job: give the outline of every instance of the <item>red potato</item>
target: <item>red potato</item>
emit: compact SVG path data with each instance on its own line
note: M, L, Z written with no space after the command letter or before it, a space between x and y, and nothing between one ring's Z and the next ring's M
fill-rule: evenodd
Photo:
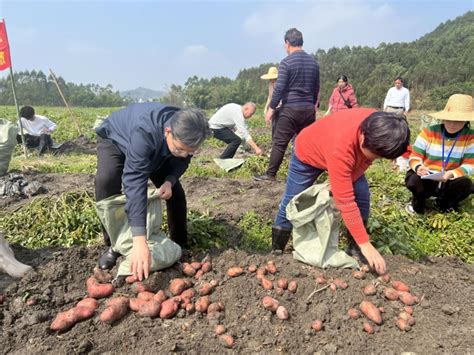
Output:
M390 287L385 287L384 290L384 296L389 300L393 301L397 300L399 296L399 292Z
M366 322L363 325L363 330L369 334L373 334L375 332L374 327L370 324Z
M201 270L198 270L196 273L195 278L196 280L200 280L204 274L205 273Z
M273 287L273 282L264 277L263 277L260 279L262 287L266 290L271 290Z
M289 284L288 280L286 278L282 278L277 281L277 286L280 288L284 289L284 290L288 288L288 284Z
M182 300L188 300L192 299L195 295L195 291L194 290L190 288L182 292L182 294L180 296Z
M137 315L141 317L146 317L155 318L159 316L162 309L162 304L156 301L152 300L150 301L146 301L140 304L139 309L138 307ZM162 303L164 304L166 301Z
M184 284L185 282L186 289L190 288L194 286L194 282L190 279L184 279Z
M358 279L359 280L365 279L365 273L362 271L354 271L352 274L354 278Z
M194 313L196 309L195 310L195 305L192 303L190 303L186 305L185 309L188 314L192 314Z
M361 271L366 273L370 272L370 266L366 264L365 264L361 266L360 269Z
M78 302L79 303L75 306L78 307L85 307L94 309L94 310L98 308L99 304L97 300L93 298L88 297Z
M190 264L192 268L193 267L197 272L197 270L201 269L202 265L201 262L199 262L195 261L197 262L193 262Z
M235 344L235 342L232 336L227 334L222 334L224 335L220 335L219 339L222 344L223 345L228 348L232 348Z
M206 313L210 303L209 297L207 296L203 296L196 301L195 306L195 307L197 311L202 313Z
M100 315L100 320L108 324L112 324L117 321L124 317L128 312L129 311L128 307L127 307L123 305L118 305L120 306L115 306L107 307Z
M398 318L396 321L396 326L402 331L409 331L411 328L407 321L401 318Z
M267 270L263 267L259 267L256 271L256 276L258 280L259 278L259 280L264 277L267 273Z
M188 263L183 263L182 266L182 272L187 276L191 277L196 275L196 269L195 269Z
M265 296L262 301L264 308L273 312L276 312L279 306L279 302L275 299L269 296Z
M334 292L336 292L337 288L337 286L333 283L332 282L329 286L329 289Z
M322 284L326 284L327 283L327 279L323 276L321 275L317 277L316 277L315 281L317 282L315 283L322 285Z
M214 288L213 287L210 283L205 283L198 291L201 296L205 296L211 294Z
M413 307L409 306L405 306L403 309L404 311L410 315L413 315L414 310Z
M255 273L257 269L257 266L253 264L247 267L249 268L247 269L249 273Z
M225 310L225 306L223 302L220 301L218 302L217 303L220 309L220 311L224 311Z
M399 292L399 298L401 302L407 306L411 306L415 304L416 302L415 297L409 293L407 292Z
M380 282L386 283L390 282L391 278L390 274L387 273L382 275L377 278Z
M141 299L135 298L133 298L129 300L129 306L132 311L137 312L143 304L149 302Z
M60 331L58 332L66 331L73 327L77 322L77 316L74 308L73 308L66 311L58 313L53 321L50 326L50 329L54 331Z
M334 279L333 283L339 288L343 289L347 289L348 288L348 284L344 281L340 279L336 279L338 278Z
M211 303L208 307L207 312L210 313L223 311L222 304L215 302L217 303Z
M376 289L375 285L371 284L367 284L363 289L363 293L368 296L371 296L376 294L377 293L377 289Z
M311 328L317 332L323 330L324 326L322 321L318 319L311 323Z
M100 283L109 283L113 280L113 276L108 272L105 270L103 270L96 266L93 270L93 275L96 280Z
M215 333L217 336L221 335L225 333L226 329L224 325L220 325L220 324L215 327Z
M125 277L125 282L128 284L132 284L137 281L138 281L138 278L136 276L132 275Z
M159 290L153 297L153 301L154 300L161 303L165 301L168 298L163 290Z
M227 271L227 275L231 277L235 277L240 276L243 272L243 268L239 267L232 267Z
M285 290L281 288L277 287L275 290L277 295L280 296L282 296L283 295Z
M267 271L272 274L276 274L277 270L276 266L274 262L275 261L268 261L268 262L265 268L266 268Z
M410 290L410 288L404 283L400 281L392 281L392 286L395 290L403 292L409 292Z
M360 313L357 309L353 308L351 308L348 310L348 314L350 318L354 319L358 319L360 317Z
M372 302L365 300L360 303L359 307L362 313L370 320L379 325L382 324L382 317L380 311Z
M378 307L378 308L381 313L385 313L385 308L383 307Z
M289 314L286 308L282 306L279 306L276 311L276 316L281 320L287 320L289 318Z
M411 326L413 326L415 323L415 318L406 312L402 312L399 314L399 318L404 320Z
M127 297L123 296L119 296L108 300L106 303L107 308L108 307L124 305L124 306L129 307L130 299Z
M181 279L177 278L179 279L174 279L170 281L170 284L169 289L172 295L175 296L179 295L180 294L187 288L184 279Z
M154 299L155 294L151 292L147 291L143 291L143 292L138 293L137 298L142 299L146 301L149 301Z
M138 281L132 285L132 291L138 294L138 293L146 291L152 291L151 287L148 284Z
M292 293L296 293L297 291L298 285L296 281L293 281L289 282L287 290Z
M212 270L212 266L211 262L208 261L203 263L201 269L204 272L202 273L207 273L211 271Z
M95 313L95 309L86 307L84 306L76 306L76 307L72 309L74 310L77 321L80 321L91 318L94 314Z
M26 305L29 306L33 306L37 304L37 299L35 298L28 298L26 302Z
M114 286L111 284L102 284L98 283L96 279L93 277L89 277L87 280L86 284L87 286L87 290L89 297L98 299L107 297L111 295L114 291Z

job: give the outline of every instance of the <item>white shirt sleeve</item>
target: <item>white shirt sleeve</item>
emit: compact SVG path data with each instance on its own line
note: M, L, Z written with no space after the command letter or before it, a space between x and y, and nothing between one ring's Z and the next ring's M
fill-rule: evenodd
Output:
M408 112L410 108L410 94L408 89L406 89L405 102L404 104L405 110L406 111Z
M45 123L46 128L52 132L56 130L57 126L55 123L48 118L45 117L46 120Z
M386 96L383 107L384 111L388 106L388 103L390 98L391 90L392 89L389 89L386 95Z

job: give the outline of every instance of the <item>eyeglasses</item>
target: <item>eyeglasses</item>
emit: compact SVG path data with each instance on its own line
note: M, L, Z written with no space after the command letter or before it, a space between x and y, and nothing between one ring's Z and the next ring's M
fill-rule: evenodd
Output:
M172 154L176 156L185 158L189 156L193 156L196 153L197 149L190 149L182 148L177 145L178 140L171 134L170 136L170 140L172 147L169 148L172 152Z

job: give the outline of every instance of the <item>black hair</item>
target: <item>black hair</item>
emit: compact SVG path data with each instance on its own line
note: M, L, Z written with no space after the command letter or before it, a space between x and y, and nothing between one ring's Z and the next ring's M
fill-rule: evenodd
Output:
M402 84L404 83L404 79L400 76L397 77L397 79L396 77L394 81L400 80Z
M35 113L35 111L33 107L29 106L25 106L21 108L20 112L20 116L24 118L29 120L30 119L34 117Z
M336 81L337 82L340 80L344 81L346 84L348 81L348 79L346 75L340 75Z
M405 153L410 141L410 130L407 121L404 116L386 112L374 112L365 119L360 126L361 132L364 136L364 140L363 147L369 150L380 157L390 159L394 159Z
M173 136L187 146L191 148L195 148L201 145L205 140L211 136L211 131L205 114L202 110L196 109L187 109L176 112L170 120L170 128Z
M284 41L289 43L292 47L299 47L303 46L303 36L301 32L295 28L291 28L286 32L284 37Z

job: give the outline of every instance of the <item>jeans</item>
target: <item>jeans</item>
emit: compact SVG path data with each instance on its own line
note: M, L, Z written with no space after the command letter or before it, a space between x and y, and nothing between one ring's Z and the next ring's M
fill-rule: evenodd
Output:
M234 133L231 129L227 128L222 128L220 129L212 129L215 138L224 142L228 144L226 148L222 154L221 153L220 159L226 159L233 158L238 148L242 142L242 139Z
M286 229L291 230L292 228L291 222L286 217L286 208L291 199L308 188L313 185L316 180L324 171L324 170L316 168L302 162L298 159L293 150L290 162L287 176L285 192L279 206L279 210L273 225ZM353 183L355 199L361 213L363 220L368 220L370 209L370 193L368 183L364 174Z

